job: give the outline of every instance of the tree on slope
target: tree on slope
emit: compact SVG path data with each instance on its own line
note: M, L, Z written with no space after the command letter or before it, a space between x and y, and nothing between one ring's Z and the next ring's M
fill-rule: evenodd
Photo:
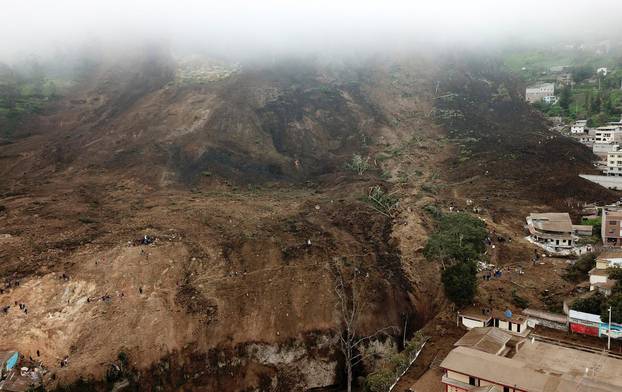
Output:
M445 293L450 300L459 306L464 306L470 304L473 300L477 291L477 269L475 263L471 261L466 261L464 262L459 262L447 268L443 271L442 278Z
M389 331L398 329L393 326L389 326L379 329L371 335L360 336L359 327L360 317L364 311L364 303L362 295L365 291L362 283L358 278L359 272L358 268L347 268L337 259L333 259L328 265L328 269L333 277L335 282L335 291L338 300L337 305L341 320L341 329L339 337L340 348L344 356L348 392L352 392L353 369L367 357L360 349L361 345L380 335L389 333Z

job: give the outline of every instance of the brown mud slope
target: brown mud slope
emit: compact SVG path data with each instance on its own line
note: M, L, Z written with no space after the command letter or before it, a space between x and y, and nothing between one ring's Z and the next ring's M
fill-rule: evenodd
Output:
M131 176L158 186L182 182L188 184L196 183L204 175L222 176L241 184L278 180L304 180L323 174L335 172L343 159L347 159L388 125L386 116L364 90L365 75L350 75L345 71L318 68L308 64L293 62L270 67L256 66L225 79L202 85L179 85L174 82L174 71L168 58L158 57L152 54L145 59L135 59L128 65L102 67L94 76L95 80L78 89L73 98L59 103L53 113L23 131L33 136L13 147L12 157L3 160L2 177L16 179L26 172L30 178L43 179L60 172L67 176L96 176L103 170L123 176Z
M504 72L500 63L483 59L473 59L466 61L462 58L450 60L440 79L436 102L435 118L447 128L449 138L458 145L459 151L451 163L450 180L457 184L456 192L469 196L491 206L496 199L496 210L515 209L512 203L527 201L563 210L574 208L581 202L612 201L617 199L616 193L605 189L578 177L578 173L595 173L592 163L595 158L590 150L576 141L549 130L541 114L524 102L521 83Z
M366 283L361 332L371 332L386 326L408 326L407 335L433 318L445 305L439 278L440 265L425 260L421 253L434 220L424 207L492 196L496 203L485 214L517 212L506 200L526 209L566 199L562 184L575 184L573 173L588 167L590 156L583 147L562 140L554 144L540 117L519 101L513 83L500 73L475 74L457 63L439 67L439 59L406 59L360 63L285 62L271 65L246 64L233 74L207 83L177 83L175 62L164 53L149 51L121 59L106 59L72 91L26 125L11 143L0 146L0 273L6 288L0 295L0 305L12 305L7 314L0 316L7 326L0 334L0 349L18 349L26 355L37 356L49 370L48 387L71 385L74 390L108 389L124 380L142 390L298 390L342 384L342 361L336 338L340 325L332 276L326 264L336 258L354 264ZM378 184L400 200L391 215L379 210L366 199L370 188ZM361 176L344 167L355 152L368 159L369 169ZM579 182L584 191L570 195L588 200L604 192ZM574 158L565 160L550 153L565 146ZM157 239L150 245L135 244L145 234ZM496 225L510 234L514 230L509 221ZM512 257L500 245L497 258ZM58 363L67 356L70 366L61 368ZM27 304L28 313L13 305Z
M328 261L338 258L354 263L370 288L363 297L367 308L359 326L364 333L389 325L402 326L407 318L409 333L433 317L440 301L438 266L421 259L430 219L421 209L432 199L425 186L436 183L437 166L451 150L442 142L442 131L427 115L431 109L429 66L413 62L395 66L378 63L355 67L292 63L270 66L250 65L229 77L209 83L177 85L174 62L162 54L149 52L105 62L66 96L28 123L12 142L0 148L0 272L6 288L0 295L0 305L12 305L2 319L11 325L0 333L0 349L15 349L39 359L49 370L48 387L71 385L73 389L107 389L124 379L143 390L296 390L340 384L343 372L336 337L340 323ZM378 184L400 197L400 207L390 218L365 201L370 187ZM361 176L343 168L355 152L369 158L370 169ZM135 244L145 234L157 239L150 245ZM113 362L122 367L122 375L114 371ZM28 314L13 303L27 304ZM66 356L70 366L58 366Z

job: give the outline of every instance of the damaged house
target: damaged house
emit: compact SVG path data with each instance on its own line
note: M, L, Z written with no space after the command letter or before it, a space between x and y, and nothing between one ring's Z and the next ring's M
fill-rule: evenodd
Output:
M573 225L568 213L532 213L526 218L527 224L527 229L529 233L528 240L553 254L563 255L580 254L584 251L578 241L582 237L588 237L592 235L592 226L588 225Z

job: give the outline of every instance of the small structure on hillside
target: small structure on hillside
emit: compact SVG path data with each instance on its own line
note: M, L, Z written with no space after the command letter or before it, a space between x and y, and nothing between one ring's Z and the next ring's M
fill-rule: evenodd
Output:
M505 331L516 335L525 336L529 333L529 329L527 325L527 317L514 313L509 309L502 312L497 310L493 310L492 313L493 326Z
M573 135L579 142L589 147L593 147L595 140L596 131L592 129L590 129L585 131L585 132L581 134L577 134Z
M527 102L532 103L540 102L546 97L555 96L555 87L554 83L541 83L536 85L530 86L526 88L525 98Z
M16 351L4 351L0 353L0 378L3 378L11 371L17 366L19 359L19 353Z
M41 385L43 376L45 371L41 364L24 358L16 351L4 351L0 353L0 391L17 392L23 392L33 390Z
M490 311L486 309L479 309L472 307L462 310L458 314L458 322L468 329L479 327L486 327L492 325L492 316Z
M601 253L597 259L595 268L589 271L590 283L590 291L594 291L596 290L607 296L611 295L612 291L618 281L609 278L609 268L618 268L622 267L622 253L610 251L605 252Z
M515 314L510 310L501 311L492 309L480 309L471 307L460 311L458 314L458 323L470 330L475 328L492 327L496 327L503 331L522 336L526 336L529 332L529 328L527 324L527 317Z

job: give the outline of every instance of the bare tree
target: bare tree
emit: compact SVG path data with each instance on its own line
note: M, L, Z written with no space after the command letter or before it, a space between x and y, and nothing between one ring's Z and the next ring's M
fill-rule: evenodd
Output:
M338 300L337 306L341 317L340 348L344 356L347 380L347 391L351 392L352 388L353 368L369 356L360 350L360 346L365 342L367 342L380 335L398 329L393 326L389 326L379 329L371 335L360 336L358 328L361 314L364 312L364 307L365 303L361 297L363 290L358 281L359 273L358 267L345 273L340 265L339 266L337 260L333 259L333 263L329 263L329 269L335 281L335 290Z

